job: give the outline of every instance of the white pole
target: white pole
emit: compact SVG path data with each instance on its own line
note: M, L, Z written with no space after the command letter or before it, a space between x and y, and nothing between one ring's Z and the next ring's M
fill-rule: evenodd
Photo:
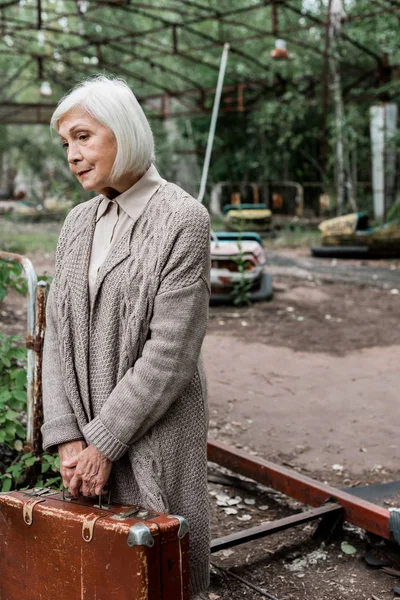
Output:
M371 138L372 160L372 175L373 191L374 215L376 219L385 219L385 167L384 163L385 143L385 111L384 104L370 106L370 126Z
M222 55L218 79L212 114L208 139L200 186L198 198L199 202L202 202L204 198L208 174L209 167L213 145L216 126L222 90L226 67L229 49L230 47L228 43L225 42Z

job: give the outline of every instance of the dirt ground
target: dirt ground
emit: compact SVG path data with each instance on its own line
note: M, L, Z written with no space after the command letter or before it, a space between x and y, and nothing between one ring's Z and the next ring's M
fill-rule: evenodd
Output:
M400 264L395 261L370 262L311 259L307 249L280 249L268 252L269 267L274 279L274 297L272 301L240 309L230 306L211 306L209 327L204 346L204 355L208 374L210 403L210 438L222 441L340 487L361 483L384 482L400 478L398 427L398 359L400 347ZM372 547L382 556L390 554L390 564L400 570L400 556L389 544L370 537L352 526L346 526L340 538L326 546L312 537L314 524L303 526L254 542L212 555L213 571L209 600L255 599L272 596L278 600L362 600L385 600L394 596L392 588L399 580L378 569L369 568L364 559ZM252 491L210 482L210 500L213 538L304 510L304 505L258 486ZM0 308L1 330L7 333L24 333L24 306L16 295L10 294ZM32 256L38 272L52 272L52 256ZM227 571L268 592L266 596L235 579ZM346 540L356 549L353 554L344 553L341 543Z

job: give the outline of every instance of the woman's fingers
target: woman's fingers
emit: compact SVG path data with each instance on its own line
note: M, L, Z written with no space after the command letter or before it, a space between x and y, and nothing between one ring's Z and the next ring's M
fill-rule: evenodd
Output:
M70 482L75 472L75 468L69 468L61 467L61 469L60 469L63 482L63 486L66 488L69 488Z
M78 456L77 456L74 458L62 461L61 465L67 468L71 468L76 467L76 466L78 463Z
M76 470L75 473L70 482L69 487L69 491L72 496L77 497L79 496L79 489L82 485L82 481L81 477L77 474Z
M70 482L69 491L73 496L77 497L80 491L83 496L99 495L105 486L111 473L112 463L93 446L89 447L80 452L76 458L69 459L62 462L63 468L69 468L74 470L75 472Z
M83 481L80 490L82 495L87 497L88 496L92 496L96 495L95 488L89 485L88 485L84 482Z

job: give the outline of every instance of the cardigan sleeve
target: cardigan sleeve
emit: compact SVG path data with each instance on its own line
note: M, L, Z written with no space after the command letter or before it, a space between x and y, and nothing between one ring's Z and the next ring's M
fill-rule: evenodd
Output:
M59 348L59 336L56 304L57 300L57 273L61 265L63 252L71 219L71 212L64 225L60 236L56 254L56 273L50 288L46 309L46 330L44 340L42 371L42 379L44 423L41 429L43 440L43 449L49 451L56 451L58 444L84 438L78 426L77 420L68 399L63 381Z
M100 414L83 428L85 438L111 460L117 460L162 417L190 383L195 374L208 321L210 253L209 217L204 208L200 206L202 212L194 228L193 223L183 223L172 249L173 257L167 262L159 289L155 299L150 327L150 335L144 346L141 356L127 372L114 389L101 409Z

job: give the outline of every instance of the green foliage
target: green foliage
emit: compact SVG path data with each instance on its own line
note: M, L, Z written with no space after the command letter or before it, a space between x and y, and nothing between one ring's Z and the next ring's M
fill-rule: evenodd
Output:
M25 421L26 417L26 351L18 337L8 337L0 333L0 444L14 451L16 456L12 463L0 476L1 492L33 486L60 487L61 479L59 474L59 457L55 455L44 453L39 457L34 456L32 452L23 453L23 448L26 437Z
M19 293L25 295L26 293L26 283L21 273L22 269L20 265L16 263L0 261L0 302L4 299L7 294L9 289L13 289Z
M37 486L56 487L61 488L61 478L59 474L59 456L45 452L39 457L34 456L32 452L23 453L26 436L26 409L27 401L26 382L27 378L26 365L26 350L20 338L15 336L8 337L0 332L0 454L2 448L6 448L14 454L14 459L0 476L0 485L1 491ZM12 263L0 262L0 300L4 299L10 287L23 295L26 293L25 282L22 278L19 266Z
M400 197L393 205L388 212L386 221L390 221L393 220L400 219Z
M17 223L9 217L5 218L0 218L0 249L4 251L27 255L38 252L45 253L54 253L56 248L58 236L62 225L61 221L55 222L47 223L39 228L31 223Z
M245 306L251 304L250 291L251 291L252 281L246 278L246 271L245 266L247 262L244 251L243 250L241 237L240 234L237 240L237 244L239 251L239 255L233 259L238 267L238 271L240 274L240 278L234 285L231 294L233 299L233 303L237 306Z
M38 458L31 452L23 454L21 452L13 462L0 477L1 491L6 492L12 489L26 489L30 487L49 487L57 489L62 489L62 480L59 474L60 466L59 456L55 454L44 453Z
M14 450L16 442L24 440L26 432L21 422L21 416L23 416L26 408L26 351L20 344L19 338L15 337L7 337L0 332L0 443L5 444Z

